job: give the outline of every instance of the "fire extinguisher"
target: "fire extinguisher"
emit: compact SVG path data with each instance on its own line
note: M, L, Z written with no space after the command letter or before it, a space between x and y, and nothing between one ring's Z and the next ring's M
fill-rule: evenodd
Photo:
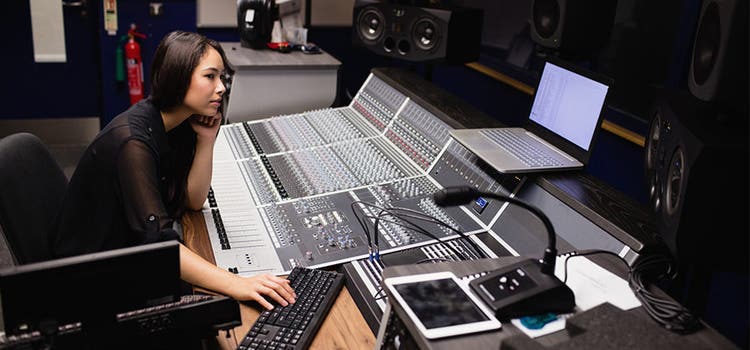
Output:
M142 39L146 37L144 34L137 32L135 24L132 24L128 32L128 39L125 45L125 55L130 103L132 105L143 99L144 94L143 75L144 75L140 44L135 39L136 36Z

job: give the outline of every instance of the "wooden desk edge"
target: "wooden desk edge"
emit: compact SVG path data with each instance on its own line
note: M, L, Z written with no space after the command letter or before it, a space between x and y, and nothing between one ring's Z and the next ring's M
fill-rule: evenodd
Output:
M343 287L329 313L326 317L312 343L309 349L374 349L375 338L347 289ZM215 259L206 228L206 224L202 212L185 212L182 219L183 231L183 240L186 246L210 262L215 264ZM206 347L213 349L235 349L260 314L260 307L251 302L242 302L240 306L242 325L234 328L228 339L224 333L217 335L215 342L206 342Z

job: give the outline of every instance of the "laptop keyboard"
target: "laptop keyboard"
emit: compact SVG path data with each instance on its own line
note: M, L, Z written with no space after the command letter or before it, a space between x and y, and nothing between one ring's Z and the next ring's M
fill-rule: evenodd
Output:
M554 155L550 155L547 149L539 148L516 135L513 131L505 129L490 129L486 130L480 130L480 133L487 137L495 143L509 151L514 156L520 160L525 164L532 167L549 166L559 166L564 165Z

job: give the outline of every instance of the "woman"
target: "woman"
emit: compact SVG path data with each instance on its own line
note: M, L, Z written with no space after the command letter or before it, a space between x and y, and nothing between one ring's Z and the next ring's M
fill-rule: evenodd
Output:
M225 88L222 78L228 66L224 52L218 43L199 34L176 31L165 36L157 48L151 70L151 95L116 117L100 132L84 153L70 181L63 207L58 217L58 228L54 251L60 257L94 252L179 238L172 225L185 210L200 210L207 196L211 181L213 148L221 120L220 109ZM242 300L255 300L267 309L273 308L266 296L284 306L294 302L296 296L286 279L266 274L246 278L235 275L208 262L181 244L180 249L181 278L186 282Z

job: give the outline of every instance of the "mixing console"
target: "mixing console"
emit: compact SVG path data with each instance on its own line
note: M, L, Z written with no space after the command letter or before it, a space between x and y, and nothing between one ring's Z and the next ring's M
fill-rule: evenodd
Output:
M296 266L321 267L367 258L373 247L382 254L419 247L429 256L440 257L443 251L478 257L486 255L458 239L457 231L471 235L483 232L492 233L491 229L505 206L481 201L466 207L440 208L432 200L430 195L444 186L470 184L481 190L509 194L520 188L523 179L498 173L479 162L471 152L451 140L449 133L451 127L418 104L374 75L370 75L350 105L221 126L216 146L211 191L204 212L217 266L242 275L250 275L262 272L285 274ZM423 219L410 219L429 234L412 229L401 219L387 213L385 208L396 208L436 219L439 223ZM372 226L373 220L365 218L374 237L369 237L357 219L380 216L376 231ZM435 237L444 243L436 244Z

